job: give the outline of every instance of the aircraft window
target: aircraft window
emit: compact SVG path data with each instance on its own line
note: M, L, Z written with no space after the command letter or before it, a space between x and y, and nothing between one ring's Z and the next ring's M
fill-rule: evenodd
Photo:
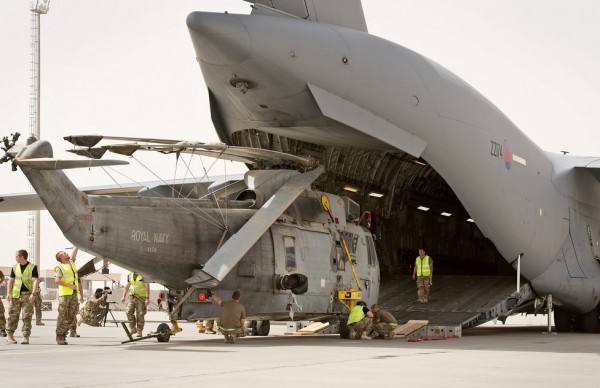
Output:
M345 241L350 254L355 254L357 249L358 239L358 235L346 232L342 233L341 232L341 236Z
M283 236L284 240L285 256L285 264L287 271L291 271L296 269L295 242L295 238L290 236Z
M369 236L368 238L367 236L368 259L368 265L371 266L375 266L377 263L377 256L375 248L373 239Z
M345 265L346 259L345 261L345 256L342 250L342 247L338 245L337 247L336 245L337 266L337 269L343 271L345 271Z

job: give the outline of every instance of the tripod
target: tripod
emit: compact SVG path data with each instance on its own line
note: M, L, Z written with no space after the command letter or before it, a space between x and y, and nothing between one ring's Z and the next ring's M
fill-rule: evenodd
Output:
M113 323L114 322L117 327L119 326L110 308L110 304L115 303L117 302L107 302L106 305L103 321L103 325L105 328L106 324L108 315L109 313L112 318Z

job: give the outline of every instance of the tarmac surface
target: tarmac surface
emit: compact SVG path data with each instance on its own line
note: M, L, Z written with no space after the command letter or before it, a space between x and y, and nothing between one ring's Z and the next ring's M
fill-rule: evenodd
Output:
M478 327L464 330L462 338L419 342L408 342L402 339L361 341L340 339L338 335L284 336L285 325L271 324L271 335L264 337L247 337L239 339L236 344L225 344L221 335L199 334L193 323L181 323L184 331L174 336L166 343L160 343L154 338L132 343L120 344L127 339L123 329L113 324L102 327L80 326L81 338L67 338L70 345L60 346L55 343L56 311L44 312L45 326L33 326L29 345L21 345L20 325L15 335L19 344L9 345L0 337L0 387L165 387L209 384L222 387L243 385L249 387L367 386L440 387L597 387L600 375L600 334L563 333L556 335L541 334L547 329L546 316L510 317L506 325L489 323ZM168 321L165 313L148 312L145 332L156 330L159 323ZM124 319L124 313L119 311L113 313L116 319Z

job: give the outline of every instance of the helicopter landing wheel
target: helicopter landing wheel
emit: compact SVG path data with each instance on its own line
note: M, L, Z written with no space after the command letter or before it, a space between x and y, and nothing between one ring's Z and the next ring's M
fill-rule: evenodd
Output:
M162 323L158 325L157 330L157 338L158 342L169 342L169 341L171 334L171 330L168 324L164 323Z

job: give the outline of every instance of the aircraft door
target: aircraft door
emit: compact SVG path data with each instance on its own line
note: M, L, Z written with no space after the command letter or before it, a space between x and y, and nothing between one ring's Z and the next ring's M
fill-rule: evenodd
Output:
M291 274L297 272L301 272L304 268L302 257L303 250L302 247L302 237L295 228L283 227L272 227L273 235L274 259L274 274L282 276Z

